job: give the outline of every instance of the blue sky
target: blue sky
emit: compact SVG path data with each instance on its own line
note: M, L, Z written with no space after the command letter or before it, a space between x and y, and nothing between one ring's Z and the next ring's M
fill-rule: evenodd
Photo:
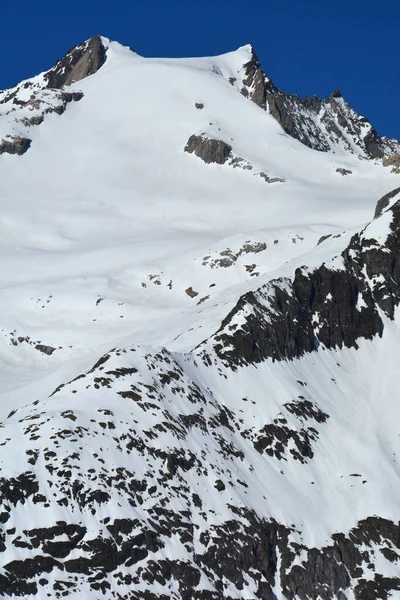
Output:
M304 96L315 94L326 98L334 89L341 89L345 98L356 110L369 119L381 135L400 138L400 120L398 116L398 99L400 92L400 76L398 34L400 19L400 2L393 0L384 2L352 0L329 2L287 0L283 2L220 0L143 0L140 4L134 0L73 0L63 3L46 0L19 3L7 0L2 12L0 74L0 90L8 87L49 67L71 47L97 33L131 46L144 56L198 56L219 54L249 43L253 45L266 72L282 90Z

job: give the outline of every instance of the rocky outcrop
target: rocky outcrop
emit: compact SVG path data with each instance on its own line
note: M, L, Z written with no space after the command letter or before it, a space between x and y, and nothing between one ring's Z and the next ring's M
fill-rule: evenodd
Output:
M245 78L242 81L243 86L240 92L251 100L261 108L266 109L267 93L266 81L270 81L266 77L259 60L253 48L251 50L251 59L243 66Z
M382 161L383 166L387 166L392 167L391 169L392 173L400 174L400 153L396 153L392 155L387 157L384 157Z
M251 439L256 450L261 454L265 453L279 460L287 460L288 455L303 463L314 457L313 445L319 438L318 430L314 427L316 423L325 423L329 416L317 406L300 395L297 400L285 404L282 411L274 418L272 423L268 423L259 430L250 433L244 432L244 437ZM288 421L288 415L295 415L295 423L291 425Z
M11 116L8 136L0 141L0 154L4 153L21 155L29 149L31 142L29 135L30 128L42 124L47 114L54 113L61 115L65 112L67 105L83 98L83 93L79 91L67 91L63 88L88 76L98 71L106 60L106 49L100 36L96 36L73 48L44 75L24 81L10 89L0 93L0 103L2 107L2 117L7 119Z
M232 150L232 147L228 144L221 140L209 138L205 134L197 135L193 134L189 138L184 150L188 153L193 153L200 158L207 164L214 163L219 164L223 164L227 161Z
M185 292L190 298L193 298L197 296L199 294L191 287L190 287L186 289Z
M389 205L391 200L397 196L398 195L400 195L400 187L393 190L385 195L377 202L376 209L374 215L374 219L378 218L382 213Z
M28 81L23 84L21 89L16 89L14 94L0 96L0 103L4 103L2 112L4 117L11 115L13 124L9 129L18 133L8 135L0 141L0 154L4 153L22 155L31 147L32 140L28 137L31 127L40 125L44 120L48 114L55 113L62 116L70 103L80 101L83 97L83 93L79 91L51 90L45 90L41 88L37 88L33 83ZM31 92L30 97L26 99L26 92L29 88ZM20 98L19 91L23 92Z
M46 73L44 77L48 88L55 88L59 89L65 86L81 80L90 75L94 74L102 67L106 60L106 50L100 36L96 35L83 43L70 49L60 61Z
M229 248L227 248L219 252L213 252L213 256L209 255L202 258L202 266L208 266L212 268L229 268L236 264L239 258L245 255L252 254L252 255L264 252L267 248L267 244L264 242L253 242L248 239L240 248L235 251Z
M17 136L13 136L15 137L4 138L0 140L0 155L4 153L20 155L24 154L30 147L32 142L30 139Z
M252 164L247 160L235 154L231 145L221 140L210 137L204 133L198 135L194 134L190 136L187 143L184 148L184 151L191 154L193 153L200 158L207 164L215 163L216 164L226 164L230 166L234 169L241 169L248 172L252 172L253 177L259 178L269 184L278 183L284 183L285 179L281 177L267 175L264 171L255 170Z
M289 94L282 91L265 74L256 53L251 48L251 59L243 65L243 75L241 93L263 109L267 110L280 124L286 133L311 148L321 151L334 151L336 147L340 146L350 153L356 153L369 158L381 158L394 152L399 152L400 144L397 140L389 140L385 138L381 138L366 118L361 116L348 105L339 90L334 91L327 99L321 99L314 95L308 98L301 98L295 94Z
M377 335L382 335L383 325L380 311L393 320L395 308L400 302L400 198L389 209L391 221L384 245L370 237L368 225L360 234L355 234L342 254L343 268L338 269L323 265L312 272L298 267L292 280L277 280L270 282L258 290L246 293L222 322L220 329L212 338L215 353L234 369L241 365L261 362L267 358L278 360L292 359L317 350L322 345L326 348L358 347L357 342L359 338L371 339ZM398 189L379 201L377 211L377 219L388 201L398 193ZM203 360L207 363L206 350L202 350Z
M334 150L336 145L343 146L349 153L354 153L354 146L358 147L358 153L371 158L378 158L383 156L385 151L384 143L375 130L366 119L358 115L346 102L338 92L334 92L329 98L322 100L315 96L302 99L298 95L287 94L279 90L273 83L269 81L267 92L268 109L270 113L282 126L286 133L297 139L310 148L322 151Z
M41 344L37 344L35 347L35 349L49 356L52 355L56 348L49 346Z

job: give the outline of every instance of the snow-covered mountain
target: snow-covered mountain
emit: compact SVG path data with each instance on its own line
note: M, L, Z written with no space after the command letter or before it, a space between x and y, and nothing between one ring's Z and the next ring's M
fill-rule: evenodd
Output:
M399 389L400 217L399 141L380 138L369 122L353 111L337 91L326 100L298 98L280 91L265 74L250 45L218 57L186 59L147 59L113 41L97 36L69 51L53 68L0 94L0 158L2 290L0 432L0 592L4 597L161 600L283 599L362 600L400 598L400 429Z

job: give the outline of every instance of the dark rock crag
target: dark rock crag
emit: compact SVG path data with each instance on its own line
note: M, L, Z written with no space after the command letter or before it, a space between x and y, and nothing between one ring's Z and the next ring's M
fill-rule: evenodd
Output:
M368 226L359 234L353 236L348 247L342 252L343 269L334 269L324 265L311 272L300 268L296 270L293 280L275 280L257 290L245 294L223 321L219 330L212 338L215 353L234 369L241 365L261 362L267 358L278 360L290 360L317 350L321 344L328 349L347 347L357 347L357 338L371 339L377 335L382 335L384 325L379 310L393 320L395 307L400 303L400 199L387 209L388 204L399 192L398 188L378 202L376 214L378 219L384 209L390 211L391 223L384 247L368 236ZM243 320L241 326L237 325L239 315ZM203 360L208 361L203 349ZM231 327L232 320L236 326Z
M18 136L13 137L0 139L0 155L4 153L20 155L24 154L30 148L31 144L31 139L25 138Z
M85 42L70 49L61 60L60 60L46 73L44 77L47 83L46 87L60 89L65 86L81 80L95 73L102 67L106 60L106 50L100 36L96 35Z
M221 140L210 138L204 134L198 135L193 134L189 138L184 150L186 153L193 153L200 158L207 164L213 163L220 164L226 163L233 148L228 144Z
M257 55L252 48L251 58L243 67L244 71L243 86L240 92L263 109L268 111L280 124L286 133L313 149L326 152L334 149L335 144L339 142L349 153L354 153L353 145L358 146L360 155L370 158L381 158L394 152L399 152L400 144L397 140L390 140L380 137L365 117L361 116L349 106L342 96L340 90L336 90L327 99L321 99L314 95L308 98L301 98L296 94L289 94L282 91L265 75Z
M375 212L374 217L374 219L378 218L382 213L389 205L390 204L390 200L396 197L396 195L400 195L400 187L399 187L384 195L377 203Z
M204 133L200 134L192 134L189 138L183 150L190 154L194 154L207 164L215 163L216 164L227 164L231 167L248 171L253 171L253 165L243 158L234 154L232 146L222 140L211 137ZM267 184L280 183L284 183L285 179L281 177L267 175L265 172L256 170L253 174L253 176L264 180Z

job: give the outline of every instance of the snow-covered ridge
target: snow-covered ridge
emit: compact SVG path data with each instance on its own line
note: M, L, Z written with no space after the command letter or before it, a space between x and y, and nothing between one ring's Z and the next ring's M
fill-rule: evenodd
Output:
M270 113L281 125L284 131L311 148L321 151L339 153L351 153L366 158L378 158L400 153L400 142L380 137L367 119L357 114L345 101L338 90L325 100L314 97L301 99L297 96L284 93L267 77L251 45L246 45L218 57L186 59L159 59L159 62L188 66L192 69L209 70L227 81L236 90ZM1 147L3 153L23 154L31 145L19 140L29 140L30 127L41 123L45 114L54 110L60 115L66 107L59 92L42 92L46 90L60 90L97 72L107 60L139 57L131 48L125 47L102 36L97 35L71 49L51 69L0 93L0 136L4 141Z

